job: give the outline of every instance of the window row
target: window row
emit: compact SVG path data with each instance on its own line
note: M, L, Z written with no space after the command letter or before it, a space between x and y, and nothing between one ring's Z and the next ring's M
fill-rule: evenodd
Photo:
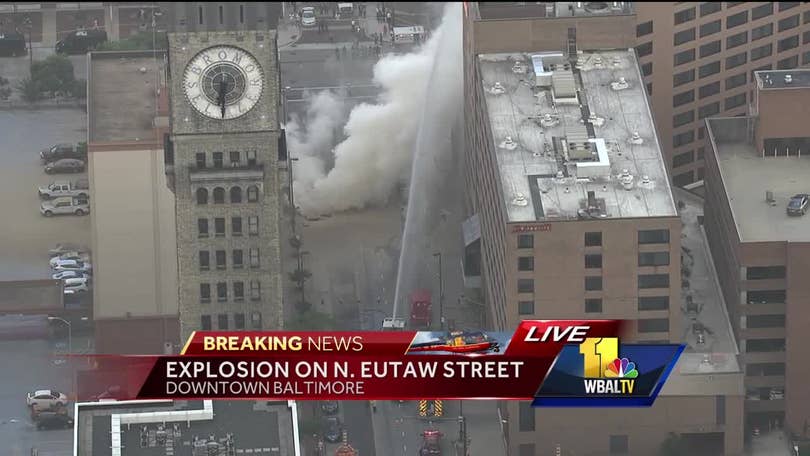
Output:
M695 101L695 92L693 89L673 96L673 107L677 107ZM726 110L731 109L745 104L747 99L747 94L743 91L742 93L729 97L724 100L724 105ZM720 84L717 80L716 82L701 86L698 91L701 99L715 95L720 92ZM689 132L683 132L673 136L673 147L677 147L691 143L694 139L694 135ZM744 84L745 76L737 75L726 79L726 89L739 86ZM692 117L688 114L679 114L672 118L675 127L689 123L686 119ZM798 62L798 56L785 60L785 70L796 67L789 64ZM706 104L706 109L711 110L716 109ZM699 118L703 118L714 114L704 114Z
M226 234L226 218L223 217L213 218L214 237L224 237ZM243 217L236 216L231 218L231 236L238 237L243 235ZM247 231L249 236L255 236L259 235L259 216L247 216ZM198 218L198 238L206 238L210 236L209 227L209 218Z
M679 66L695 61L698 56L694 47L674 54L674 65ZM773 52L773 43L768 43L750 50L750 61L756 61L771 56ZM779 40L777 44L777 52L781 53L798 47L800 42L799 34ZM726 71L749 62L748 52L744 51L726 58ZM699 57L704 58L719 53L721 49L721 41L717 40L700 46L699 51ZM705 78L721 71L720 60L702 65L699 69L699 78ZM676 73L673 77L674 86L678 86L695 80L694 68L682 72ZM743 32L727 38L727 50L743 44L747 43L747 32ZM752 41L768 36L773 32L772 24L767 24L771 27L765 26L752 30ZM810 40L810 31L803 34L805 44ZM673 106L679 106L675 102Z
M639 311L663 311L669 309L669 296L654 296L652 297L639 297L637 306ZM589 298L584 300L584 309L585 313L599 313L603 312L603 302L602 298ZM535 305L534 301L523 300L518 302L518 314L524 316L535 315Z
M231 288L231 295L234 301L243 301L245 298L245 282L241 281L233 281ZM227 301L229 297L229 286L227 282L217 282L214 286L217 301L222 302ZM208 283L200 283L199 288L200 303L210 303L212 298L212 284ZM248 283L250 300L257 301L261 299L261 283L257 280L250 280Z
M233 313L233 329L246 329L246 315L243 313ZM225 313L217 314L217 330L229 330L229 315ZM262 329L261 320L261 314L258 312L252 312L250 315L250 329ZM201 330L212 330L212 315L201 315Z
M652 230L638 230L638 244L668 244L670 241L668 229L656 229ZM586 232L584 235L584 247L595 247L602 246L602 232ZM517 234L517 249L529 249L534 248L534 234ZM533 270L533 262L530 269L521 269L520 264L518 269L529 271ZM523 267L529 267L527 263ZM527 260L518 260L523 261L529 262Z
M229 189L229 203L243 203L243 188L236 186ZM226 190L221 187L215 187L212 192L212 199L214 204L224 204L226 201ZM196 203L202 205L208 204L209 200L209 192L207 188L201 187L196 190ZM246 194L246 198L247 202L257 202L259 199L259 187L254 185L247 187Z
M241 249L235 249L231 251L231 265L232 269L244 269L244 251ZM207 250L201 250L198 255L199 261L199 269L203 272L211 269L211 252ZM215 250L214 254L216 269L221 270L227 269L227 250ZM259 248L250 248L248 251L248 263L250 268L260 268L260 263Z
M244 154L239 151L232 151L228 152L228 167L257 166L257 153L254 149L250 151L246 151ZM212 159L211 167L215 169L224 168L225 166L225 157L224 152L215 152L211 153ZM207 155L205 152L195 153L195 165L196 169L204 169L208 168Z

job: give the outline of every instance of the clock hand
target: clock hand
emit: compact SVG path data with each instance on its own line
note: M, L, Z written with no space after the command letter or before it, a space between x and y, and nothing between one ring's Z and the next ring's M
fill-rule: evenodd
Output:
M218 104L220 105L221 113L221 117L224 118L226 111L226 89L227 89L225 81L221 81L219 85L218 96Z

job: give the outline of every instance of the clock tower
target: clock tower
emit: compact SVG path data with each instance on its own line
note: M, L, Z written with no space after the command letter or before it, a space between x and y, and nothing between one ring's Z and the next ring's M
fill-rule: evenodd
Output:
M171 174L176 204L179 306L183 341L195 330L255 330L280 328L282 324L282 282L280 261L279 212L279 80L275 31L175 33L169 35L169 78L171 117L171 130L166 172Z

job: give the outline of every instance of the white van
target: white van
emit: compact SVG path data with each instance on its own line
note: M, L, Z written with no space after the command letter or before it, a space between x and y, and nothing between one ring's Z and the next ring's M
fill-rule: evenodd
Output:
M411 26L407 27L394 27L391 32L395 44L419 44L425 41L426 37L426 33L424 27L420 26Z
M85 277L79 278L72 278L64 279L63 282L64 292L67 294L71 294L85 292L89 291L90 287L89 283L89 279Z

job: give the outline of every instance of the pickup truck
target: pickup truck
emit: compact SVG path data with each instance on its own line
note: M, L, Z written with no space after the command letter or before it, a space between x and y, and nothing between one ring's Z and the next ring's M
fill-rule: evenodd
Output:
M71 197L80 197L87 198L89 195L89 183L85 178L74 182L66 181L55 181L47 186L39 187L38 191L41 199L51 199L64 196Z
M40 157L43 163L44 164L65 158L76 159L86 161L87 157L87 148L86 143L80 143L76 145L65 143L54 145L47 149L45 149L40 152Z
M69 214L82 216L89 213L90 209L88 200L86 198L74 197L61 197L59 198L41 203L40 211L42 215L49 217L55 215Z

